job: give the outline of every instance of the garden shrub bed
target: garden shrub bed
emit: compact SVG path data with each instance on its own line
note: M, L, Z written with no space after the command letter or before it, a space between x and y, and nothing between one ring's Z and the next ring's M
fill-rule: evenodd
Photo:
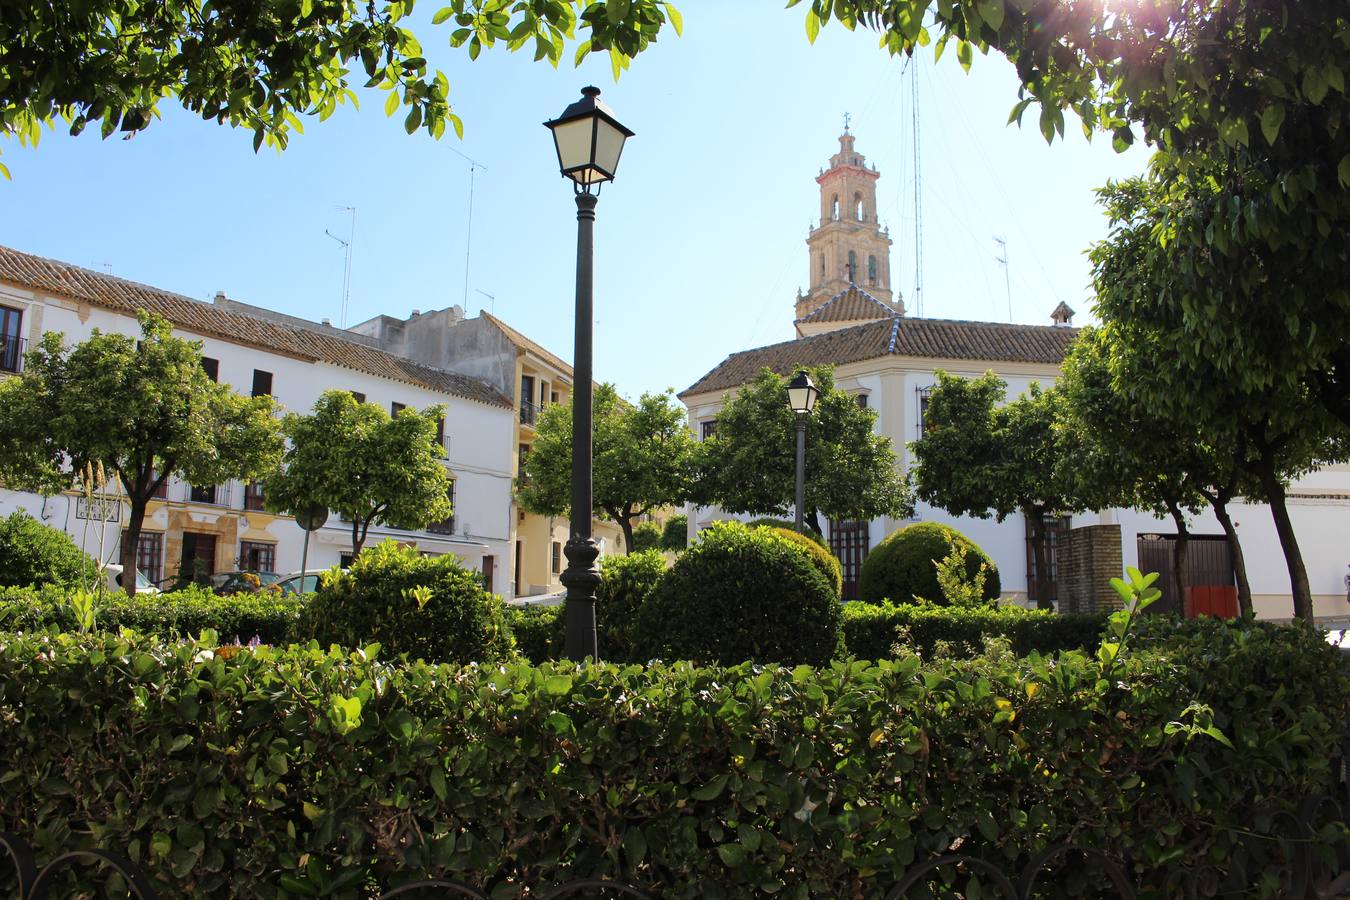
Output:
M1244 896L1258 896L1287 846L1248 838L1257 805L1292 808L1303 796L1340 793L1341 726L1350 712L1350 683L1334 651L1312 629L1206 625L1174 645L1133 654L1107 679L1089 654L1019 659L1006 654L922 664L915 658L814 668L395 664L309 647L212 650L208 645L104 634L0 635L0 830L41 837L44 856L78 844L122 851L151 875L162 897L280 897L328 887L325 897L365 897L367 878L388 886L416 876L452 877L502 896L579 877L615 877L668 897L883 897L913 864L945 853L954 843L1009 870L1039 850L1066 839L1122 856L1137 884L1156 887L1180 866L1209 865L1240 879ZM1067 865L1043 880L1048 896L1089 896L1091 866ZM1344 826L1321 831L1315 845L1344 836Z
M303 603L300 597L269 591L219 596L208 589L193 586L176 592L130 596L120 593L100 593L93 595L94 629L114 633L123 628L170 639L199 636L206 628L215 631L222 640L251 641L254 637L266 644L287 643L293 635ZM49 585L41 588L0 588L0 629L7 631L35 631L54 625L65 631L77 631L79 625L69 589Z
M898 644L928 659L940 646L952 656L971 656L981 653L990 638L1007 638L1015 655L1025 656L1034 651L1045 654L1068 650L1095 648L1099 644L1106 621L1106 614L1061 614L1012 606L959 608L909 604L896 605L853 602L844 605L842 629L849 654L858 659L882 659L894 656L893 647Z

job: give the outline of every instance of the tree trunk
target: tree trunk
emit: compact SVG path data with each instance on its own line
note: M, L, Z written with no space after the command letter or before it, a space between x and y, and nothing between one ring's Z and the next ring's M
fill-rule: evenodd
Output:
M1031 523L1032 533L1032 547L1035 572L1034 582L1040 586L1035 598L1038 609L1052 610L1055 606L1044 587L1048 582L1048 561L1046 543L1046 531L1044 525L1044 512L1038 508L1028 510L1024 508L1023 513Z
M352 536L353 560L361 551L365 541L368 531L368 522L365 527L361 527L359 516L352 520Z
M1224 530L1234 567L1237 585L1239 611L1241 616L1250 617L1254 615L1250 586L1245 566L1245 560L1236 529L1228 512L1226 500L1221 496L1216 499L1211 498L1211 505L1217 518Z
M1263 450L1259 472L1261 483L1267 499L1286 560L1293 598L1294 616L1310 623L1314 621L1310 584L1288 511L1284 486L1276 474L1268 452Z
M625 555L631 555L634 551L634 543L632 517L615 517L623 533L625 549Z
M130 597L135 597L136 593L137 549L148 504L147 500L129 496L130 508L127 526L127 533L122 543L120 555L123 570L122 577L122 590Z
M1189 533L1184 515L1178 504L1170 500L1166 504L1177 528L1177 539L1174 546L1173 563L1173 577L1176 594L1184 618L1190 618L1192 611L1186 593L1189 582L1187 567Z
M822 535L824 534L819 517L819 511L815 509L811 509L809 515L805 517L805 524L817 534Z

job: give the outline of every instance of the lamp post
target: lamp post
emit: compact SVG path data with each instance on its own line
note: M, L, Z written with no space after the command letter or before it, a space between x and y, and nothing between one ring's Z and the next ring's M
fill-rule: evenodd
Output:
M558 118L544 123L552 132L562 176L573 181L578 223L576 286L570 536L563 551L569 563L560 577L566 589L565 655L578 662L597 655L595 597L601 574L595 562L599 552L592 535L592 439L593 417L592 337L593 331L593 227L600 186L613 179L625 141L634 133L616 120L610 110L598 100L600 89L590 86L582 88L582 98L568 106Z
M799 533L804 531L805 475L805 451L806 421L815 404L819 391L809 377L805 370L799 370L788 386L789 407L797 414L796 429L797 442L796 447L796 456L795 527Z

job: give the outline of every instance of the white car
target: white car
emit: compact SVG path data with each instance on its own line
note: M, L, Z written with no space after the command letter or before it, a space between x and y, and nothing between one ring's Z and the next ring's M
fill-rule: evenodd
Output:
M566 596L566 590L553 593L518 597L505 601L505 605L516 608L556 607L564 604Z
M123 566L116 564L109 564L104 567L105 584L108 590L115 593L123 591L122 580ZM151 583L142 571L136 570L136 594L157 594L161 591Z

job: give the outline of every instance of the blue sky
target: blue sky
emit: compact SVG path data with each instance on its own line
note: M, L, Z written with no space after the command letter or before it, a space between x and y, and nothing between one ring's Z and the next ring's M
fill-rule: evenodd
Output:
M1061 299L1086 316L1090 302L1086 248L1106 233L1093 188L1144 170L1146 150L1115 154L1104 135L1089 144L1071 119L1067 141L1046 146L1029 110L1026 129L1004 125L1016 97L1017 79L1001 56L979 57L966 75L951 52L935 65L928 50L907 65L878 49L876 34L829 26L812 47L805 38L803 7L783 11L779 0L684 0L685 36L663 36L615 85L605 57L555 69L499 47L473 62L448 46L449 28L421 27L427 58L448 73L465 140L404 134L401 115L385 118L381 95L365 94L360 111L347 107L323 124L313 119L284 153L251 151L251 134L201 121L166 103L162 120L131 141L49 133L35 151L8 140L2 150L14 180L0 183L0 243L206 299L221 289L234 298L311 318L340 318L343 249L323 232L346 235L350 220L340 207L357 208L349 321L466 303L471 315L484 306L566 358L571 357L575 210L542 122L560 112L586 83L597 84L620 119L634 130L615 183L604 189L597 213L596 374L629 394L687 386L731 352L791 338L795 290L807 282L806 230L819 209L815 174L836 149L844 112L851 113L858 149L879 168L878 213L891 231L893 283L913 310L914 258L911 81L917 71L921 114L925 316L1008 321L1009 303L994 235L1008 240L1013 321L1043 324ZM457 151L476 160L471 245L466 276L470 165Z

